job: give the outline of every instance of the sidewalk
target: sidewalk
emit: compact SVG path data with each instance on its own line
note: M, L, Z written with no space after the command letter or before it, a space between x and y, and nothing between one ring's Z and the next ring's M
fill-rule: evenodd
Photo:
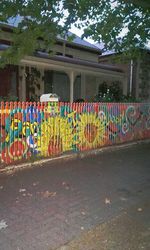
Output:
M144 201L146 202L141 202L135 206L132 207L124 211L119 215L107 222L97 226L93 229L81 234L81 236L76 239L57 249L58 250L116 250L138 250L142 249L149 250L150 248L150 217L149 213L150 209L150 204L149 200Z
M132 215L138 214L142 215L142 227L146 228L146 235L150 226L148 223L150 216L146 208L146 203L149 199L150 185L150 143L147 143L111 152L102 152L97 155L81 159L71 160L67 162L47 163L41 165L30 169L26 169L9 174L0 174L0 250L45 250L62 249L62 246L68 244L72 239L74 244L81 239L81 243L88 231L93 230L99 234L98 229L100 225L109 227L111 222L120 223L116 220L121 216L125 216L127 211L132 211L129 218L123 217L121 225L117 224L120 228L125 224L125 230L120 232L128 232L126 242L132 230L129 220L133 220ZM71 245L67 245L67 250L75 249L98 250L102 249L91 248L90 243L85 249L83 244L71 249ZM123 248L113 248L108 245L108 250L133 249L125 246ZM110 238L105 234L108 232L104 230L104 241ZM114 236L118 239L119 229ZM143 248L142 244L140 249L144 249L148 250L150 248ZM137 222L134 229L137 230ZM135 230L135 236L137 235Z

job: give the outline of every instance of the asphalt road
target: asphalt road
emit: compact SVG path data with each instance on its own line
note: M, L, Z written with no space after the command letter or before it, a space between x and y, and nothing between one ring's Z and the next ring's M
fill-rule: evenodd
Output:
M69 250L73 249L78 250L100 250L104 249L111 250L150 249L150 215L149 211L150 205L149 201L150 193L150 143L146 143L114 151L107 151L86 158L59 162L48 163L32 168L19 171L12 173L0 175L0 250L47 250L58 249Z

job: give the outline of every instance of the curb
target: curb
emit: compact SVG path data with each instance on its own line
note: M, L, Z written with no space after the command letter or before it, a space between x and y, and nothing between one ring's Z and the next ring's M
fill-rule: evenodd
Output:
M5 166L5 168L0 169L0 174L3 173L7 173L18 170L29 168L41 165L45 163L52 163L58 161L56 162L63 160L68 160L81 159L92 155L96 155L100 153L107 152L107 151L109 152L118 150L123 149L137 145L142 144L150 143L150 139L145 139L147 140L141 140L134 142L127 143L115 145L107 146L97 149L95 149L88 151L74 153L70 153L65 155L58 156L56 157L39 160L32 162L25 163L13 165Z

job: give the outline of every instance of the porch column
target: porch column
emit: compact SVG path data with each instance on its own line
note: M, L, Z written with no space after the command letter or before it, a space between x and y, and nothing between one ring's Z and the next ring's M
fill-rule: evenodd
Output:
M70 102L73 102L74 100L74 87L75 75L74 71L70 71L68 74L70 81Z

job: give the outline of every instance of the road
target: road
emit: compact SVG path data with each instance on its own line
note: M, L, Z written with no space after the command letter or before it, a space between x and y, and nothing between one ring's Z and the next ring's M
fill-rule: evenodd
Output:
M150 143L141 144L113 151L109 150L86 158L57 162L43 164L32 168L0 175L0 250L51 250L55 249L68 250L99 250L104 249L111 250L150 249L150 215L149 211L150 205Z

